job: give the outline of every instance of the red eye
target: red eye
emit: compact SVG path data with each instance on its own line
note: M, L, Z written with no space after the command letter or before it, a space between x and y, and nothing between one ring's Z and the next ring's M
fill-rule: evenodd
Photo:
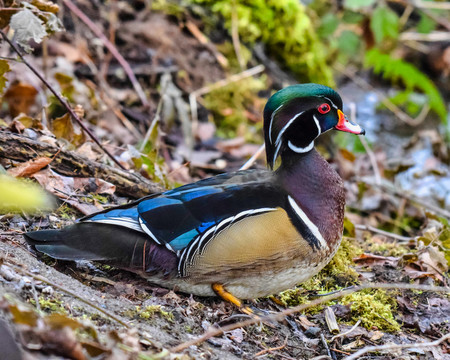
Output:
M330 110L330 105L326 103L321 104L318 108L318 110L321 114L325 114L328 113Z

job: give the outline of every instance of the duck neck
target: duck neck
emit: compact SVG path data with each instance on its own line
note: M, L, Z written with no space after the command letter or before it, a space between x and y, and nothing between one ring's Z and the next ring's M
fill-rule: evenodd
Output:
M345 199L344 189L342 180L336 172L314 148L310 151L305 153L298 153L290 152L282 155L282 164L276 172L276 177L281 183L283 187L307 216L317 227L329 246L333 251L339 243L342 236Z

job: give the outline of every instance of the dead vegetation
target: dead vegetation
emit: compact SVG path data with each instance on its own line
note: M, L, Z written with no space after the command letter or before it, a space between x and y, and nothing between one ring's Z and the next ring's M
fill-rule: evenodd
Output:
M298 288L276 295L277 302L260 298L252 304L268 314L266 319L250 319L219 299L194 297L159 288L131 274L99 264L67 263L35 258L26 248L20 233L31 230L63 227L81 216L155 192L242 166L261 144L262 110L270 88L295 79L260 49L241 46L222 29L207 33L210 24L190 13L181 15L179 7L157 3L153 10L143 1L115 1L105 4L64 0L59 9L45 8L42 1L32 2L39 12L58 13L66 30L32 43L33 54L24 56L29 65L14 60L10 62L0 121L0 166L11 176L37 182L55 199L53 210L37 213L16 211L0 214L0 339L12 336L30 359L59 358L145 359L194 358L228 359L241 358L324 359L352 359L364 354L374 359L449 359L450 305L448 295L448 274L450 241L449 214L450 195L448 142L434 120L422 121L419 128L406 127L385 111L375 112L376 102L361 96L370 89L360 90L361 81L339 79L345 103L354 104L355 112L368 118L369 143L344 144L342 138L326 139L318 146L345 179L347 194L347 212L344 241L334 260L318 275ZM17 53L4 40L0 52L2 59L17 59ZM55 92L64 96L63 104L32 73L34 68ZM0 341L4 353L18 354L13 341ZM362 71L362 77L384 92L389 90ZM12 13L13 4L3 1L0 15ZM252 166L264 166L263 160L257 160ZM0 24L8 37L7 23Z

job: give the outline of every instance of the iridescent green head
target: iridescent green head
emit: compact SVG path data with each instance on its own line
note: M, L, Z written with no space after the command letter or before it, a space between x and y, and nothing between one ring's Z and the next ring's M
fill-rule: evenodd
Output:
M314 140L321 134L333 128L339 130L357 134L364 134L364 130L358 125L348 121L342 111L342 99L336 91L324 85L310 83L289 86L272 95L264 108L264 123L267 163L272 169L278 156L293 153L306 153L312 150L314 146Z

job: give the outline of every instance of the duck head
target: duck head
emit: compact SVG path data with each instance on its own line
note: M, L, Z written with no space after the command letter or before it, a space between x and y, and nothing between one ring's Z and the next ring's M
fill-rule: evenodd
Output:
M313 149L315 139L324 132L334 129L360 135L365 133L364 129L348 120L342 111L342 100L338 93L326 86L310 83L289 86L275 93L268 101L264 110L264 126L267 162L271 169L279 156L284 156L290 153L307 153Z

